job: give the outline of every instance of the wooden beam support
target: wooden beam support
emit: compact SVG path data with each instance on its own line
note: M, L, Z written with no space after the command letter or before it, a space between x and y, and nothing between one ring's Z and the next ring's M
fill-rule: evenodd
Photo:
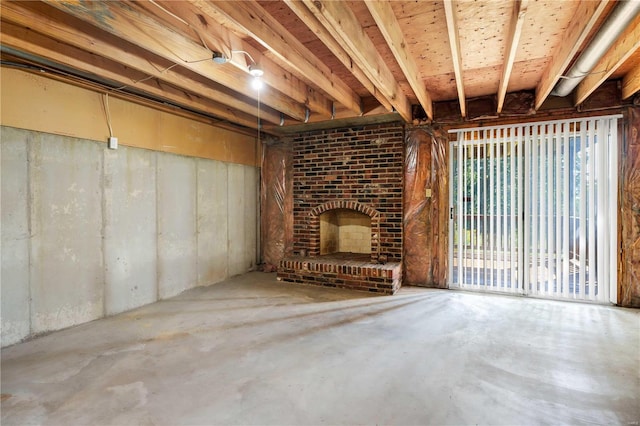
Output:
M136 52L137 49L122 49L115 37L108 35L102 38L92 37L84 34L91 29L90 25L80 22L70 23L68 17L64 19L59 19L63 12L51 9L42 3L30 2L1 2L2 19L23 27L28 27L39 33L66 44L86 50L96 58L105 58L124 65L127 69L138 70L143 75L127 80L122 80L122 84L131 87L139 87L141 83L136 83L140 78L153 77L166 82L178 88L220 101L242 113L246 113L255 115L256 105L239 99L225 92L216 89L209 85L191 79L173 69L167 69L169 65L164 61L150 57L142 57L143 51ZM272 112L268 114L270 122L278 119L278 114Z
M190 119L202 123L229 130L236 133L255 137L257 130L249 128L217 118L209 116L201 112L191 111L163 102L123 92L110 92L110 96L130 102L139 105L145 106L158 111L166 112L173 115ZM45 72L46 78L77 87L93 91L100 94L105 94L109 91L99 84L80 79L72 79L68 76ZM22 71L43 77L41 71L26 69L20 69ZM0 58L10 60L13 56L0 53ZM280 132L271 132L264 129L264 133L278 135Z
M591 72L580 83L576 89L574 103L577 106L583 102L623 64L640 48L640 14L625 30L618 38L615 43L601 59Z
M231 89L257 100L257 93L250 88L250 79L243 73L239 73L234 67L222 66L206 59L211 56L211 52L205 47L170 29L148 16L142 14L125 3L108 1L79 3L73 0L47 1L46 3L96 27L129 42ZM261 94L261 102L302 122L306 116L306 107L272 90L269 95Z
M389 0L382 0L380 1L369 1L365 3L395 58L403 72L408 82L429 119L433 119L433 110L432 99L425 86L424 81L420 79L421 74L413 57L408 50L406 41L402 31L401 26L397 20Z
M271 52L277 59L307 78L307 82L326 93L332 98L357 114L361 113L360 97L344 82L331 72L328 66L322 62L298 40L281 24L277 21L254 0L234 2L195 0L189 0L195 5L207 16L229 29L247 34Z
M383 60L372 41L366 34L359 21L346 2L319 0L303 0L305 4L322 24L341 44L360 68L374 84L379 91L383 94L404 120L408 122L412 121L411 107L409 102L392 73Z
M156 80L143 81L146 75L126 66L109 60L101 56L92 54L75 47L64 44L28 29L3 20L0 29L3 45L40 58L72 68L82 73L95 75L119 85L133 88L154 98L168 101L176 105L198 111L251 128L257 129L258 125L255 114L251 115L223 105L217 104L203 97L193 93L187 93L175 87ZM133 86L130 81L140 81ZM261 118L265 116L265 111L261 111ZM273 118L278 116L273 113L269 113ZM270 121L274 123L279 123L275 120ZM112 90L113 93L121 90Z
M23 27L27 27L39 33L72 46L88 51L96 56L105 58L139 71L145 75L154 77L187 91L210 98L237 110L241 113L256 114L256 104L245 101L224 91L218 90L210 85L191 79L174 69L169 69L166 61L158 60L150 55L143 56L144 52L130 49L124 49L115 37L107 34L103 37L93 37L85 35L93 29L90 25L82 22L70 22L63 12L53 9L42 3L36 2L1 2L0 7L2 19ZM273 122L278 122L279 114L266 110L261 113L264 119ZM132 79L125 83L130 86L136 86L137 79Z
M459 103L462 117L466 117L466 99L462 71L462 64L460 42L458 31L458 24L456 14L457 1L453 0L443 0L444 4L445 13L448 33L451 51L451 56L453 63L455 77Z
M599 19L606 9L610 0L584 1L579 2L576 12L562 38L561 42L554 53L550 62L543 73L540 81L536 89L536 96L535 109L539 109L571 62L585 40L594 28Z
M286 136L298 134L304 132L332 129L356 126L361 126L402 121L400 116L395 113L382 112L378 115L366 116L338 118L333 120L327 120L304 124L298 124L264 128L265 130L277 135Z
M528 5L528 0L516 0L513 4L513 11L510 25L510 29L506 39L505 56L501 78L499 85L497 100L497 112L500 113L503 107L508 85L513 67L517 50L519 43Z
M229 59L229 63L237 68L242 72L249 74L248 65L251 63L245 55L233 51L246 51L260 65L264 72L262 79L265 84L298 102L307 106L311 111L324 117L331 117L334 104L319 91L308 85L273 61L229 30L211 19L207 19L197 7L190 2L182 1L166 1L152 0L145 2L138 1L132 4L165 20L169 25L179 28L185 35L190 30L196 34L195 41L203 40L206 45L212 50L224 53Z
M283 0L287 5L310 30L317 36L364 87L389 112L393 108L390 102L379 92L371 81L351 58L340 43L332 36L328 29L323 26L317 19L313 13L299 0ZM361 113L366 114L366 109Z
M632 69L623 77L622 86L622 99L627 99L640 91L640 63Z

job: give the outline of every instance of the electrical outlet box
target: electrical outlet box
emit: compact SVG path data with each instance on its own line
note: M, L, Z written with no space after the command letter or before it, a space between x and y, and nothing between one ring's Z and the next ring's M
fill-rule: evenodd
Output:
M108 148L110 149L114 149L114 150L118 148L118 138L116 137L109 137L108 140Z

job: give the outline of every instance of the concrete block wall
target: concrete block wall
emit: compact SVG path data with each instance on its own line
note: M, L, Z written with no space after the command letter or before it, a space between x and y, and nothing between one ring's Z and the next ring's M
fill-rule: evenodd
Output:
M258 186L259 170L255 167L120 146L118 150L107 150L105 143L2 126L0 130L1 285L1 345L6 346L33 335L74 325L121 312L175 295L191 287L211 284L254 268L257 260Z

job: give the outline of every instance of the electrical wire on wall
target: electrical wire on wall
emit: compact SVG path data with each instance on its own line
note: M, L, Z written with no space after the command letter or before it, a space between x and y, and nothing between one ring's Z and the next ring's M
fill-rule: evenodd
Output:
M108 92L103 94L102 99L103 106L109 132L109 137L113 137L114 135L113 128L112 128L110 112L109 103L109 96Z
M109 90L103 97L103 105L104 107L110 134L109 139L109 148L113 149L117 148L117 140L114 136L112 127L108 101L108 92L121 91L137 84L151 79L157 76L150 74L145 77L137 80L133 80L132 83L123 85ZM213 53L202 36L198 29L193 26L186 21L165 8L153 0L149 0L151 4L153 4L164 12L186 25L196 33L203 45L208 51ZM211 60L212 56L207 58L189 61L185 59L179 58L185 63L197 63ZM160 75L179 65L179 62L176 62L171 65L159 71Z
M118 148L118 138L114 136L113 128L111 122L111 117L109 103L109 92L105 92L102 97L105 114L109 131L109 136L107 140L107 147L114 150Z

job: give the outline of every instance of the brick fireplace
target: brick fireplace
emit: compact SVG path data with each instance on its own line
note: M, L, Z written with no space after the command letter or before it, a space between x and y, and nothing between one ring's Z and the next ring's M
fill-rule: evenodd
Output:
M402 231L403 147L404 127L398 122L361 127L305 133L292 140L293 213L293 241L289 251L294 253L280 262L277 275L280 280L335 287L343 287L392 295L401 285Z

